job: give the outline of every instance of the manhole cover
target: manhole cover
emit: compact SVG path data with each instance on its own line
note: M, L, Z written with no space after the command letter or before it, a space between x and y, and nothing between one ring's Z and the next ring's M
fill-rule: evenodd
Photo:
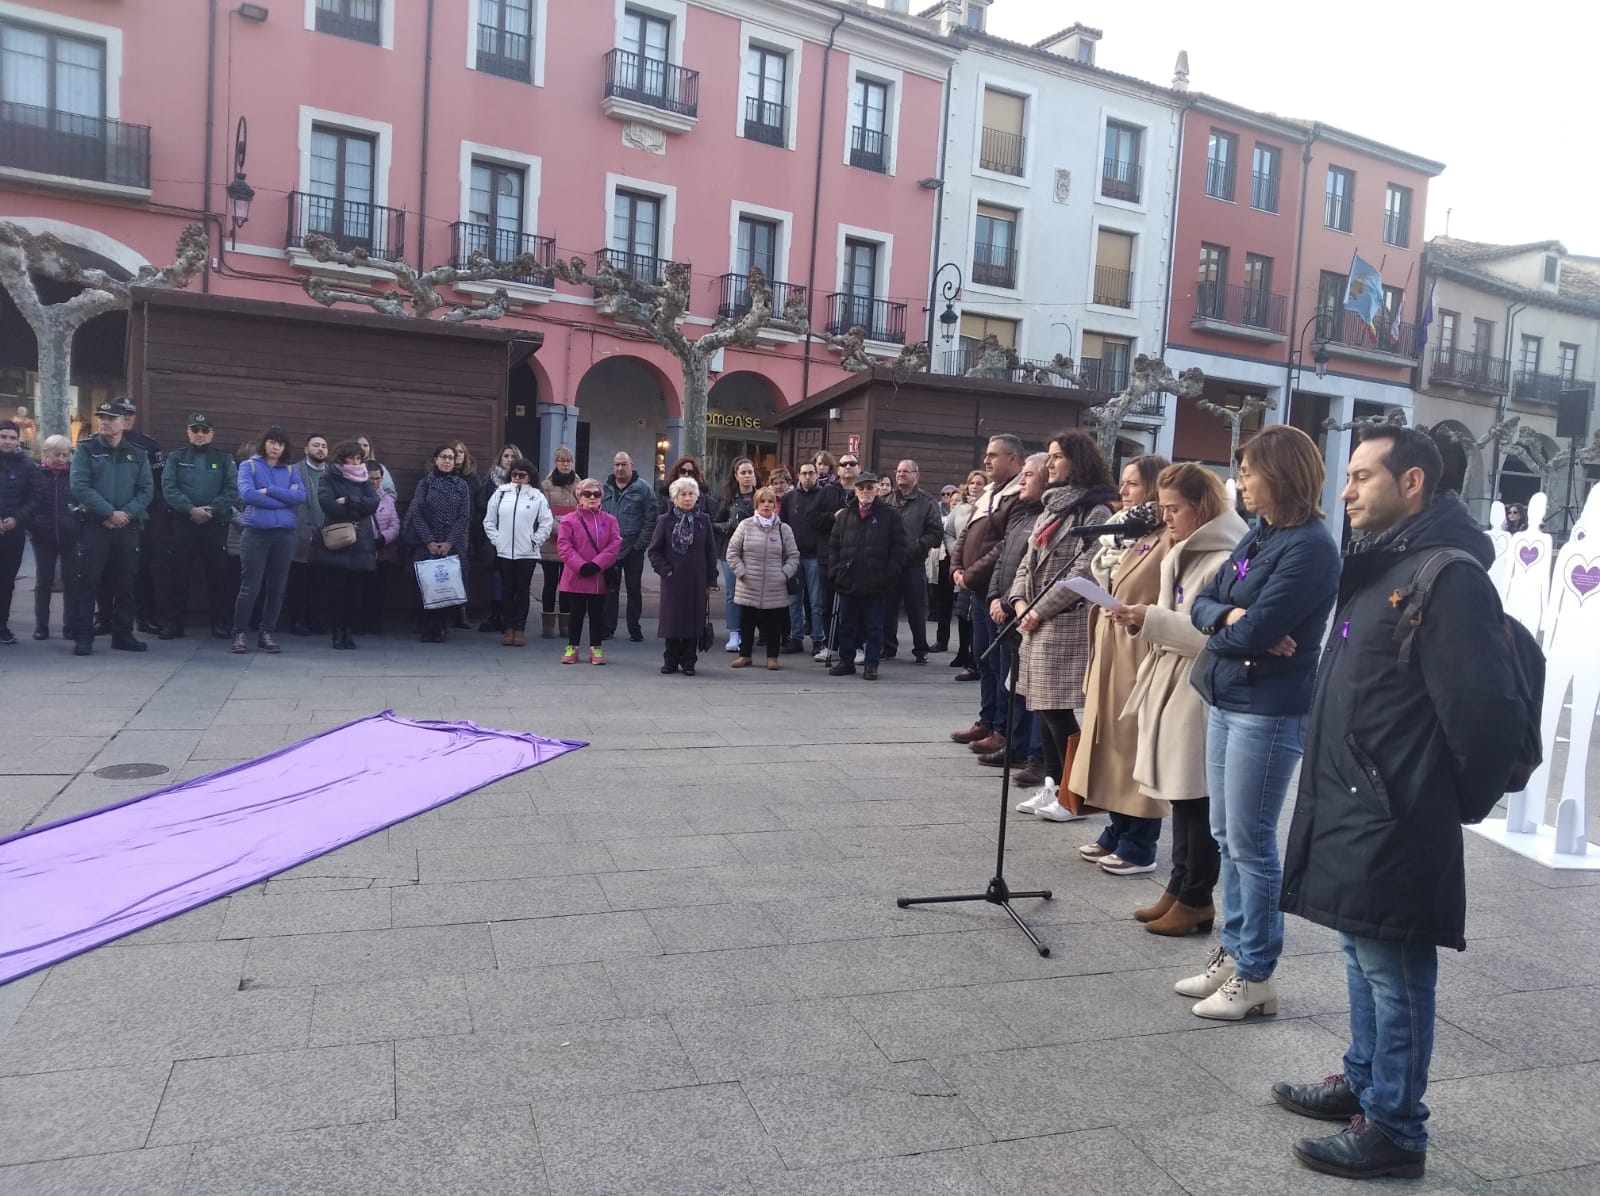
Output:
M117 780L140 779L157 776L169 772L168 767L153 763L144 762L113 765L96 770L93 775L100 778Z

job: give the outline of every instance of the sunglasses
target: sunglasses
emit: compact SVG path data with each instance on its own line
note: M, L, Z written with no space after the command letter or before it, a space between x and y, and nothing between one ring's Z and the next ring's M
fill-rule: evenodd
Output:
M530 475L523 471L514 471L509 475L513 479L528 479Z
M603 494L599 491L590 490L580 491L578 497L583 498L599 499Z
M214 431L213 427L201 425L189 425L188 431L196 433L210 433Z

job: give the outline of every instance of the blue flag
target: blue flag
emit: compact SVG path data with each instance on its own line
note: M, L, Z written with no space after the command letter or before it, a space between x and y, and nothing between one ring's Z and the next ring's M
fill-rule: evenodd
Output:
M1376 318L1384 305L1384 294L1381 276L1378 270L1356 254L1353 258L1344 300L1344 309L1358 315L1376 338Z
M1436 283L1430 290L1423 317L1416 331L1413 355L1420 358L1425 351L1430 327L1434 319L1434 297L1436 289Z

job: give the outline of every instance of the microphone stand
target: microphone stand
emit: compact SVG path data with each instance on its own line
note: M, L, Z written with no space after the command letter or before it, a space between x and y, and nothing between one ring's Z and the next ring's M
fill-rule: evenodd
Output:
M978 901L985 901L1002 909L1023 932L1042 957L1050 956L1050 947L1043 943L1011 905L1013 899L1052 899L1052 890L1011 891L1004 875L1004 867L1009 807L1009 791L1015 723L1016 693L1020 659L1020 621L1066 576L1086 550L1089 542L1085 537L1070 558L1019 614L1015 613L1001 628L994 641L978 660L985 660L1010 638L1019 648L1013 652L1007 678L1007 733L1003 750L995 873L984 892L928 897L901 897L896 900L897 907L903 909L913 905ZM1063 777L1059 782L1064 786L1067 780Z

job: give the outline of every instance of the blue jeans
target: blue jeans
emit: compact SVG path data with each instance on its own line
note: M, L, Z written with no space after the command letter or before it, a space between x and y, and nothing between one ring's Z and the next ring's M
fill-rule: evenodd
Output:
M1426 1150L1428 1108L1423 1102L1434 1040L1437 949L1431 944L1384 941L1340 933L1340 939L1346 958L1352 1044L1344 1057L1345 1080L1360 1097L1365 1117L1402 1149Z
M1271 977L1283 947L1283 916L1279 908L1282 873L1276 831L1290 779L1303 752L1306 715L1275 716L1234 712L1213 707L1209 714L1206 763L1211 799L1211 829L1220 851L1224 915L1220 945L1236 962L1236 973L1241 979L1260 982Z
M244 527L240 544L241 582L236 601L233 626L234 634L246 633L259 595L265 592L260 631L269 634L276 630L283 602L285 585L296 544L297 529L293 528L259 528Z
M721 582L725 596L725 626L730 638L740 632L740 614L735 599L736 578L731 567L724 558L718 561L720 572Z
M980 671L980 723L1004 735L1007 730L1006 692L1008 679L1016 647L1010 643L1004 643L985 659L983 655L994 640L999 629L989 617L987 607L979 609L980 603L975 596L973 618L975 667Z
M814 641L820 643L824 638L825 613L822 609L822 573L816 558L801 557L799 563L803 591L789 596L789 636L794 639L801 639L807 634L806 605L810 610L810 633Z
M1127 862L1142 865L1155 863L1162 823L1161 818L1143 818L1110 812L1108 824L1097 839L1100 845Z
M842 663L852 663L854 650L859 646L864 649L864 665L876 669L881 659L884 605L884 596L880 594L840 594L837 635L837 649Z

